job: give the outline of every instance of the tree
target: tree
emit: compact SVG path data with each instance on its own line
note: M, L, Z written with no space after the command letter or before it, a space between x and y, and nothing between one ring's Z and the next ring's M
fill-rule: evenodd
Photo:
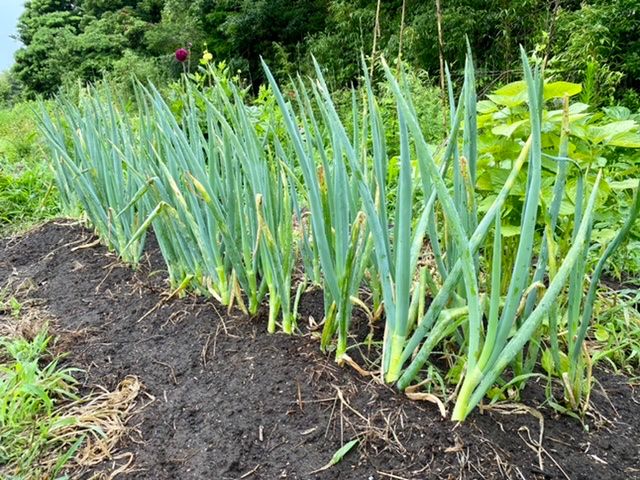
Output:
M25 2L25 10L19 20L18 27L18 37L25 46L16 53L14 70L16 77L22 85L24 94L29 98L39 93L50 94L58 88L61 78L74 61L69 46L77 32L80 21L80 17L76 8L71 1L63 0L34 0Z
M84 82L93 81L111 69L127 50L147 53L149 48L144 37L150 22L158 21L166 0L82 0L75 2L68 0L32 0L26 2L24 14L19 18L18 37L24 45L16 54L14 72L21 84L25 96L32 97L37 94L52 95L66 82L79 80Z

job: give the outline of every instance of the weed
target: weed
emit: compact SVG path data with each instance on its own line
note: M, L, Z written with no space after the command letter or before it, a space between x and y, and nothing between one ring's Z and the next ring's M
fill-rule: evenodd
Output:
M57 195L52 173L44 160L44 151L35 124L35 120L31 103L21 103L10 109L0 110L0 232L5 233L22 229L34 223L58 214Z

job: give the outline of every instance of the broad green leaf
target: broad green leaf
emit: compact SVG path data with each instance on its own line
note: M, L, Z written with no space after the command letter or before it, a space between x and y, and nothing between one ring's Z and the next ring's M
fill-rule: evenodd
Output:
M608 145L629 148L640 148L640 133L629 132L616 136L609 141L608 140Z
M482 100L477 103L477 112L480 114L484 114L496 112L498 109L497 105L493 102L489 100Z
M561 98L566 95L573 96L583 91L581 85L573 83L561 81L548 83L544 87L544 99Z
M595 330L595 337L598 341L603 342L607 341L609 337L609 334L607 330L602 326L598 326Z
M557 124L562 122L563 114L563 110L553 110L549 111L543 111L543 119L547 121L556 123ZM574 122L590 117L591 114L584 112L578 112L574 113L569 113L569 121Z
M635 189L638 184L638 178L629 178L624 180L618 181L610 181L609 186L614 190L618 190Z
M503 237L510 237L515 236L520 234L520 226L512 225L503 225L501 228Z
M599 243L603 244L607 244L617 235L617 231L609 228L605 228L600 230L595 230L592 236L593 240Z
M498 125L492 129L492 134L499 135L507 137L511 137L516 130L521 126L528 122L528 120L521 120L508 124Z
M578 102L574 103L569 106L569 114L570 116L576 114L585 112L589 109L589 105L584 103Z
M479 114L477 117L477 124L478 128L481 128L489 124L489 125L493 123L493 115L492 113L488 113L486 114Z
M618 121L603 125L587 127L590 138L593 143L609 142L620 135L630 132L638 126L633 120L626 120L622 121Z
M485 197L478 203L478 207L477 207L479 212L486 212L490 208L494 201L496 197L496 195L489 195Z
M560 205L560 215L563 216L569 216L574 214L575 210L575 205L571 202L567 200L563 200Z
M574 136L581 139L589 139L589 127L578 123L571 123L569 128L571 136Z
M627 120L630 118L631 112L627 107L621 106L617 106L613 107L606 107L602 109L608 117L615 120Z
M524 103L527 97L527 92L525 83L522 81L518 81L506 85L494 92L494 94L488 95L488 98L498 105L502 105L510 107L516 106Z
M495 121L504 121L509 120L511 116L516 114L517 113L517 109L513 109L509 107L504 107L492 115L492 119Z
M493 186L491 181L491 177L489 173L485 173L481 175L477 178L476 184L476 188L481 191L489 191L493 189Z
M503 96L517 96L521 95L526 92L526 86L524 81L517 81L505 85L494 92L496 95Z

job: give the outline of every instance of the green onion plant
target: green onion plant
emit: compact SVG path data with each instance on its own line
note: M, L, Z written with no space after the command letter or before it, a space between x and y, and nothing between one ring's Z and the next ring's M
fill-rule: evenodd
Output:
M57 111L50 114L42 105L40 119L44 135L48 141L56 180L66 209L72 211L75 203L79 202L101 237L109 247L115 249L123 260L133 265L137 264L143 249L148 216L151 212L139 200L151 185L138 174L143 156L133 134L133 126L121 105L107 88L100 98L95 90L77 106L59 98Z
M429 145L401 67L394 71L382 60L382 70L397 111L393 122L385 125L372 79L364 66L361 89L352 91L351 111L338 109L316 62L314 79L295 78L284 90L264 64L271 100L250 107L237 84L210 71L210 85L201 91L186 82L179 96L179 115L155 87L136 84L136 110L129 112L110 95L95 91L77 107L60 98L59 116L42 115L42 127L51 147L53 168L65 202L79 202L102 238L130 263L138 262L148 228L152 227L166 263L172 288L210 295L226 306L236 305L252 316L268 298L267 331L295 332L297 303L307 284L319 284L325 294L321 348L335 348L336 361L348 359L353 305L365 306L363 290L371 291L373 320L383 311L384 325L380 362L381 378L402 390L424 384L424 375L434 375L434 351L444 344L465 366L457 381L452 420L463 421L497 384L523 387L541 360L562 383L569 409L583 409L588 392L590 358L585 348L598 282L606 261L633 225L640 207L637 194L624 227L592 266L591 232L601 173L582 170L569 155L570 116L567 99L557 155L549 155L543 144L544 73L521 52L528 108L528 138L510 161L512 169L492 199L483 199L476 185L479 174L475 74L470 52L457 99L450 78L448 85L450 131L442 147ZM527 177L514 258L506 261L503 214L507 200L522 177ZM545 205L541 194L543 158L557 169L550 203ZM561 220L561 206L569 175L576 177L577 189L573 214ZM390 133L400 139L397 175L391 173Z

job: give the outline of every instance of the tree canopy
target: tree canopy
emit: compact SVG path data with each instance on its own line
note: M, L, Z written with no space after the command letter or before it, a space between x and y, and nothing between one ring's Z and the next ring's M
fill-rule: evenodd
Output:
M17 52L14 73L26 97L38 94L51 95L64 83L92 81L110 71L127 71L122 62L134 60L137 67L146 62L170 75L182 71L171 62L173 52L179 47L189 47L194 58L206 49L218 60L225 60L233 71L239 70L256 86L263 81L260 57L264 58L278 74L287 75L310 70L312 54L317 58L336 87L346 86L358 79L360 54L371 55L378 0L75 0L28 0L19 22L17 35L25 46ZM454 73L461 70L467 37L475 54L481 85L510 80L513 68L517 65L520 45L549 59L549 69L568 79L592 84L594 99L604 101L613 95L626 96L640 104L637 93L640 71L640 0L516 0L441 0L444 54ZM402 58L411 65L435 75L439 72L439 53L435 1L407 0L381 0L377 50L391 60L397 57L402 43Z

